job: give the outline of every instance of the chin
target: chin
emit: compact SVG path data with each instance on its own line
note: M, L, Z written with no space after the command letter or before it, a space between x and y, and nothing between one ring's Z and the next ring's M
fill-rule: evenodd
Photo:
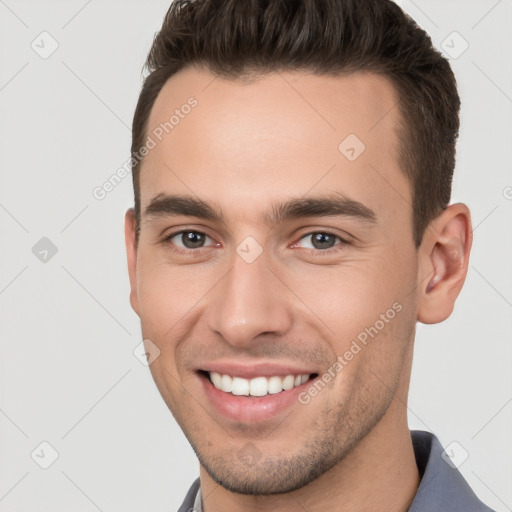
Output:
M244 495L255 495L262 496L289 493L307 485L332 468L340 460L332 453L317 453L316 456L306 450L302 454L298 454L294 457L280 458L269 456L264 456L252 464L236 457L216 456L205 457L194 449L201 465L216 483L231 492Z

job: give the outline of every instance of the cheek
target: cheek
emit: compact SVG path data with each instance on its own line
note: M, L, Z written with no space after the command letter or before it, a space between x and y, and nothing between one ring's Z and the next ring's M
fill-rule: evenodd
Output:
M333 363L336 356L341 356L346 363L345 373L352 374L358 366L366 364L370 350L379 356L370 364L391 358L400 359L403 348L408 344L410 327L415 324L413 294L409 293L415 282L414 261L393 254L370 257L335 267L312 269L307 278L295 279L290 286L307 308L301 316L302 323L309 323L311 328L327 340L332 350Z
M209 288L207 280L197 265L188 267L172 265L164 261L157 255L148 254L141 254L138 264L137 286L140 316L142 325L149 337L152 335L159 339L175 336L174 331L179 328L181 324L187 320Z
M300 300L297 305L302 307L301 303L306 307L303 318L309 318L313 321L324 325L328 338L344 338L355 335L366 327L373 325L397 301L401 303L406 299L403 290L409 289L404 280L409 282L409 278L397 272L381 259L368 259L341 264L337 267L323 268L312 268L310 272L302 274L298 279L296 274L290 274L286 281ZM392 317L394 311L389 311Z
M170 411L180 424L194 423L198 412L197 407L200 397L194 397L192 392L188 390L186 386L182 384L181 378L174 365L169 365L169 358L163 355L150 365L150 370L154 381L160 394Z

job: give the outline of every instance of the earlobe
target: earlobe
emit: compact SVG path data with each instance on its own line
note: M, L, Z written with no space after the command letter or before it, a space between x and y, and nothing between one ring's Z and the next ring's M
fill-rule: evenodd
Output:
M127 210L125 217L125 243L127 255L128 272L130 283L130 303L134 311L139 315L139 310L137 290L137 252L136 233L135 212L133 208Z
M466 205L458 203L450 206L438 217L431 224L420 249L420 274L417 279L422 279L418 287L419 299L418 321L425 323L438 323L449 317L453 310L455 301L461 290L465 280L468 268L469 256L472 243L472 234L470 212Z

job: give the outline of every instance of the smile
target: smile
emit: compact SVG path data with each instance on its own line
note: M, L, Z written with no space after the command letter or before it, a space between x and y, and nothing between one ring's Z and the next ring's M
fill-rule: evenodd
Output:
M265 361L254 362L249 365L233 360L208 362L196 371L198 382L209 404L211 416L242 423L249 423L256 424L276 419L285 414L288 409L298 405L302 407L298 399L299 394L320 375L313 368Z
M250 379L218 373L219 372L207 372L211 382L218 390L238 396L255 396L260 397L269 394L277 394L299 386L303 384L309 380L310 374L287 375L283 377L279 376L266 377L264 376L258 376Z

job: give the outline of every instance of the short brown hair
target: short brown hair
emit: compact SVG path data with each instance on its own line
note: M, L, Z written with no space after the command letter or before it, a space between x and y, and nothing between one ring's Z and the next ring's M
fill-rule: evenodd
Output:
M401 168L410 181L413 200L413 236L416 247L420 246L426 226L449 204L455 160L455 146L458 135L460 101L454 75L448 62L433 46L429 35L421 28L391 0L175 0L169 8L160 31L156 34L145 64L148 74L145 78L134 115L132 130L132 164L137 236L140 229L140 193L139 184L140 160L133 158L144 144L149 116L156 98L167 80L187 65L201 65L216 75L235 80L245 80L276 71L297 70L323 75L335 76L362 70L384 75L392 81L399 95L400 124L398 131L400 140L399 161Z

